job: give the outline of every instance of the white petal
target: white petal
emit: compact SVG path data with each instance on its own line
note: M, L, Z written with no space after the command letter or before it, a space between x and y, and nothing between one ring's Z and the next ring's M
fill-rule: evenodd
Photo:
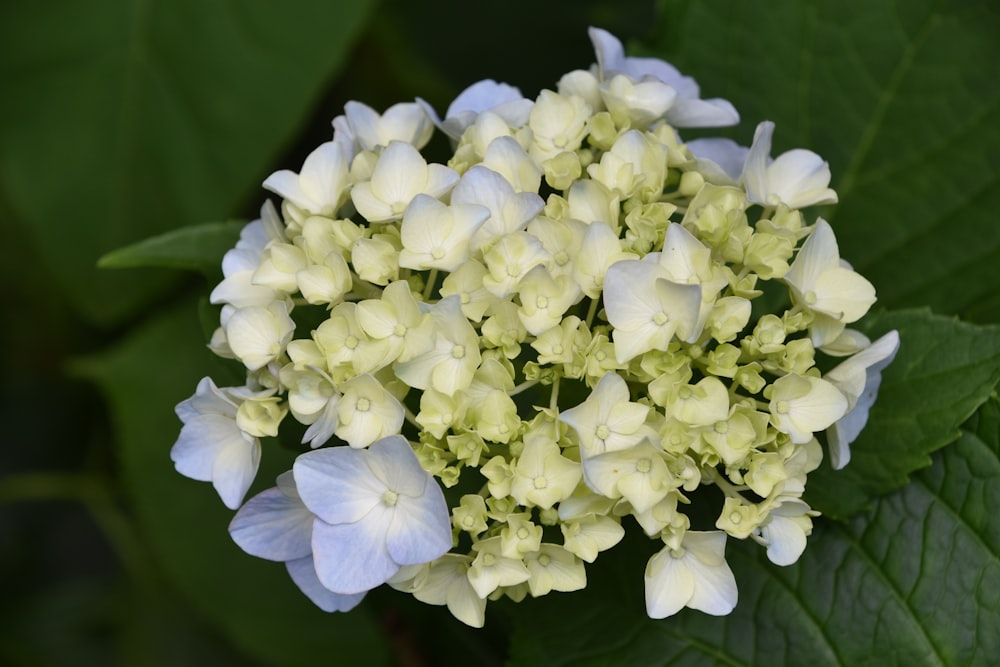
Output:
M654 289L664 312L669 315L676 331L676 336L686 342L693 342L700 336L703 325L703 318L699 317L702 301L702 286L698 284L683 284L660 278L654 284ZM666 350L662 345L654 348Z
M427 166L426 184L422 191L436 198L443 198L446 194L452 190L460 178L459 174L455 171L443 165L433 163Z
M396 140L402 140L412 144L418 149L423 148L429 141L433 133L434 125L423 107L416 103L398 103L388 108L381 118L381 130L387 141Z
M739 114L735 108L729 101L717 98L705 100L681 95L675 101L666 114L667 121L675 127L690 128L723 127L737 125L740 120Z
M345 105L344 110L346 119L353 134L363 149L371 151L381 144L379 133L379 114L369 106L355 101L348 101Z
M262 184L263 188L272 192L291 202L297 206L308 209L312 202L300 186L298 173L288 170L281 170L268 176Z
M648 561L645 573L645 597L647 613L650 618L661 619L675 614L688 604L695 591L695 580L687 566L686 559L673 558L669 547L665 547Z
M762 536L768 544L766 553L770 561L780 566L786 566L795 563L804 551L807 543L806 536L802 529L795 521L772 512L770 522L762 528Z
M802 293L813 290L823 272L840 267L839 248L833 231L829 224L819 217L810 235L803 244L789 270L784 276L784 280Z
M776 195L791 208L802 208L813 205L835 203L839 200L836 193L828 187L831 177L829 166L820 156L811 151L803 149L795 149L779 155L767 169L767 186L769 195Z
M667 228L659 261L660 265L666 268L670 279L679 282L686 283L700 280L696 263L708 263L709 249L689 231L681 225L676 223L670 223Z
M818 278L814 287L816 301L810 306L813 310L830 315L845 323L855 322L867 313L876 300L874 286L861 275L849 269L837 267L823 272Z
M720 616L728 614L735 608L738 597L738 591L734 575L728 565L724 563L720 566L707 566L696 558L687 559L688 568L695 581L694 593L686 605L692 608L716 616Z
M770 154L773 133L775 126L772 121L762 121L756 128L753 141L747 156L743 171L743 179L746 189L748 199L756 204L767 205L767 192L766 170Z
M379 157L371 179L371 187L373 194L390 207L401 203L405 207L416 194L423 192L427 184L428 168L427 162L411 144L396 141L385 148Z
M349 184L348 175L348 162L342 146L335 142L331 141L322 144L309 154L303 164L299 179L302 190L310 199L310 206L306 207L312 212L333 217L343 200L343 193Z
M368 221L380 221L392 219L394 213L391 206L374 194L370 181L365 181L355 185L351 190L351 199L358 212Z
M632 260L618 261L610 267L606 273L604 285L604 295L605 309L610 322L617 330L635 330L650 323L654 314L660 311L660 304L655 291L648 287L657 277L663 277L662 271L651 263Z
M196 388L195 394L181 402L175 408L175 412L182 422L186 423L195 417L210 413L223 414L235 418L237 406L220 391L211 378L206 376L201 379Z

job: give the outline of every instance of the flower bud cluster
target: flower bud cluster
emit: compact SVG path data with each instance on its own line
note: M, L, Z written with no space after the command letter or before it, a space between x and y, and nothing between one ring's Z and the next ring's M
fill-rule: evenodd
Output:
M240 508L230 528L234 538L249 553L285 563L301 590L327 611L350 609L370 589L385 582L430 604L445 605L467 625L483 625L486 600L578 590L586 585L585 567L635 529L663 543L645 572L647 612L658 619L687 606L723 615L736 605L736 584L723 556L727 538L753 539L778 566L798 560L817 514L802 499L808 473L820 465L822 432L836 468L844 466L899 339L894 332L873 343L852 327L876 301L874 287L841 259L832 227L821 218L809 224L801 209L836 202L826 161L803 148L770 158L773 123L761 123L749 149L722 138L682 142L676 128L730 126L740 119L727 100L701 99L697 84L664 61L626 57L618 39L592 28L597 65L568 74L531 101L511 86L483 80L459 95L442 119L424 102L395 105L382 114L353 101L334 122L334 138L310 153L299 171L278 171L263 186L281 199L280 209L268 202L223 261L224 278L210 297L223 308L210 348L246 367L246 386L219 388L207 377L177 411L185 426L171 454L181 474L214 483L227 507ZM276 486L242 503L257 471L262 438L275 436L287 416L304 426L303 453ZM428 161L423 153L436 127L451 139L453 151L446 165ZM710 507L721 507L713 525L692 525ZM824 375L816 364L829 356L846 358Z

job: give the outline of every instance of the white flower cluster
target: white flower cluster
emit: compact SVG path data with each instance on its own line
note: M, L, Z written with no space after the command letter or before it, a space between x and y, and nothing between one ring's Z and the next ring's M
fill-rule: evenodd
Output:
M841 259L833 230L822 218L807 226L800 208L837 201L826 161L804 149L769 157L773 123L761 122L749 149L722 138L682 142L674 128L733 125L739 116L726 100L701 99L697 84L661 60L626 57L617 38L592 28L597 66L568 74L532 101L510 86L482 80L458 96L442 121L426 103L398 104L382 114L353 101L333 123L335 135L308 156L299 172L278 171L263 186L283 199L280 211L268 202L223 261L224 279L210 296L223 310L211 349L246 366L246 386L218 388L208 377L176 411L184 424L171 456L181 474L213 483L227 506L239 510L229 528L235 541L250 554L285 563L292 578L317 605L328 611L349 609L382 582L449 610L468 625L483 625L486 600L581 589L586 585L585 565L621 540L626 525L663 542L644 573L648 614L659 619L686 607L724 615L736 605L736 583L723 555L727 537L756 540L778 566L798 560L817 514L801 499L807 476L823 457L815 434L824 431L834 468L844 466L899 341L895 331L873 342L851 327L876 301L873 286ZM275 436L288 413L303 426L306 450L273 487L242 503L257 471L262 438ZM428 162L422 153L437 126L455 149L447 165ZM718 507L714 530L692 530L687 507ZM816 352L846 359L823 375L816 365Z

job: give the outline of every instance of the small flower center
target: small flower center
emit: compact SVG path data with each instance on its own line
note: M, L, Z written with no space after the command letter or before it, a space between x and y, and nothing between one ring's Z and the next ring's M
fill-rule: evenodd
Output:
M790 409L789 402L783 400L776 403L775 408L776 412L783 415L788 413Z
M662 326L667 323L670 319L668 315L661 311L654 314L653 319L654 324L658 326Z
M534 478L533 483L534 488L539 490L543 489L547 487L547 477L540 475Z
M547 297L543 296L538 296L536 299L536 304L537 308L542 309L546 309L549 303Z
M525 527L522 527L517 530L516 534L519 540L524 540L528 538L530 533Z
M804 300L807 305L814 305L817 301L817 294L813 291L807 291L803 296Z
M371 407L371 403L369 399L364 397L358 399L356 405L356 409L360 412L365 412L369 411Z
M651 460L647 458L641 458L636 463L636 470L640 473L644 474L649 472L651 469Z
M393 329L393 334L397 337L403 337L406 333L408 328L402 323L397 323Z
M381 499L383 504L388 507L392 507L396 505L398 500L398 494L395 492L390 490L386 490L383 494Z
M431 250L431 255L434 260L439 260L444 257L445 253L441 247L436 247Z
M604 440L608 438L611 432L609 428L606 424L601 424L596 427L595 433L596 437L602 440Z
M466 353L465 347L461 345L456 345L451 349L451 354L454 359L461 359L465 357Z
M714 431L719 434L726 434L729 429L729 425L727 421L717 421L714 426Z
M541 554L538 558L538 562L542 567L546 567L550 564L551 560L550 556L546 554Z

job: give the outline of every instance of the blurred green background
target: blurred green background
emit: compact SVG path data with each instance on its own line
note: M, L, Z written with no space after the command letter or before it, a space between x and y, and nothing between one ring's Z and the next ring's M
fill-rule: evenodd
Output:
M331 137L330 120L353 98L379 109L421 96L442 112L459 90L484 77L516 84L529 97L594 60L586 26L603 26L640 52L668 58L701 83L704 96L730 98L744 117L728 134L747 144L758 121L777 120L776 153L798 145L829 158L842 203L831 215L846 257L878 287L881 307L928 306L937 314L981 325L1000 323L1000 228L995 211L1000 157L1000 16L990 2L781 2L618 0L482 3L355 0L323 2L92 0L6 0L0 6L0 283L3 295L0 475L0 665L65 665L436 664L736 664L854 664L851 657L889 649L901 664L982 664L999 642L1000 529L987 510L998 502L995 403L958 428L994 391L1000 360L997 329L923 315L885 316L872 327L911 326L939 346L961 348L940 382L927 370L921 401L962 373L946 418L921 433L919 454L901 470L892 470L842 515L868 510L847 527L819 528L818 559L837 552L845 534L863 545L867 528L915 503L945 499L949 482L925 470L919 498L896 495L873 507L868 501L899 486L936 449L960 436L987 444L960 461L978 461L982 472L960 478L981 491L945 523L974 545L943 567L955 567L956 581L922 594L926 563L911 577L883 559L858 575L858 592L875 575L910 617L900 624L882 607L861 616L809 598L799 585L820 562L774 574L745 554L734 566L746 602L734 618L714 627L687 613L678 626L643 621L638 573L626 592L614 573L595 574L593 595L636 606L636 618L573 611L574 601L527 603L526 619L515 619L513 605L499 605L482 632L459 626L443 609L420 606L393 592L375 591L362 610L333 618L311 608L278 566L248 558L228 541L229 516L210 487L176 475L167 455L180 426L171 410L204 374L226 373L207 353L199 303L219 277L216 248L210 247L204 272L162 269L97 270L97 259L111 250L182 226L255 218L265 195L259 185L273 170L298 167L312 148ZM289 465L289 452L267 450L256 490ZM788 612L754 576L800 599L801 611ZM927 555L929 529L918 526L902 552ZM886 624L887 632L858 632L844 616ZM524 634L545 624L561 644L534 642ZM976 597L951 620L933 606ZM959 581L964 559L979 560L979 581ZM604 626L620 633L602 643L592 638ZM892 550L873 546L876 562Z

